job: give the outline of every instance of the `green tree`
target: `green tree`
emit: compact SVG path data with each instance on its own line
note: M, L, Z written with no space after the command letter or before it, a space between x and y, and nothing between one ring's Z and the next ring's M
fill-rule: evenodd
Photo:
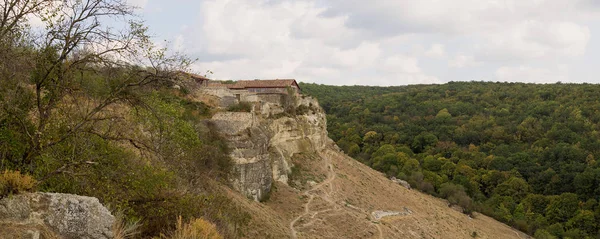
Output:
M435 145L438 141L438 139L434 134L430 133L426 133L424 132L415 137L411 145L411 149L416 153L419 153L423 151L428 147Z
M566 223L566 227L572 229L578 229L588 234L588 235L592 235L596 234L598 229L598 224L597 226L595 216L593 212L588 210L579 210L579 212Z
M553 222L564 223L568 221L571 218L576 215L578 209L579 201L576 194L570 193L564 193L552 199L546 209L546 215L551 223Z
M495 188L494 193L503 196L509 196L514 197L518 201L526 197L530 191L530 187L525 180L515 177L511 177L506 181L500 184Z
M543 229L540 229L536 231L534 237L538 239L556 239L558 238L547 231Z

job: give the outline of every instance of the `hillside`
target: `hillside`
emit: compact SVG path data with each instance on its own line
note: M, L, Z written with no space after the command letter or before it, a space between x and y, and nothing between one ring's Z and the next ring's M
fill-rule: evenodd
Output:
M240 100L249 102L255 110L249 112L223 112L214 115L215 127L234 150L231 155L234 159L233 183L235 191L240 191L242 195L226 187L221 188L252 215L248 226L242 230L245 238L472 238L525 238L526 235L483 215L476 213L471 217L450 206L448 202L402 186L376 171L345 155L327 136L325 115L315 100L302 96L298 98L295 112L272 116L284 110L277 103L263 101L266 96L230 91L223 89L201 89L193 95L206 101L227 103L237 93L241 93Z
M322 176L323 180L304 190L298 190L283 184L278 184L270 199L263 205L252 204L247 206L263 213L258 214L260 219L256 218L257 228L250 227L247 238L472 238L475 234L477 238L526 238L527 236L520 232L481 214L477 214L472 218L449 207L446 201L412 190L407 189L391 181L381 174L329 147L322 151L317 158L311 159L307 162L297 162L301 165L308 165L305 172ZM380 211L392 212L398 214L376 219L373 213ZM262 220L269 221L267 229L262 225Z
M559 84L541 85L516 83L469 82L452 82L442 85L419 85L398 87L328 86L302 83L303 92L319 99L328 115L329 134L343 150L356 159L387 175L406 180L421 191L443 198L466 209L484 213L540 238L581 238L597 236L600 216L599 198L600 168L595 159L600 152L598 132L600 128L599 106L600 86L588 84Z

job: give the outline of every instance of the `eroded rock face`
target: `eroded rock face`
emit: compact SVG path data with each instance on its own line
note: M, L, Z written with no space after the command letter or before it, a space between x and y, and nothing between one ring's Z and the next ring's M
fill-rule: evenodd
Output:
M214 115L212 121L216 127L228 142L232 151L230 155L235 163L233 171L232 184L234 189L255 200L260 201L267 196L274 181L278 181L287 184L292 165L291 159L295 154L315 152L325 147L331 141L327 136L325 113L319 106L316 100L309 97L300 97L296 100L295 107L304 107L303 112L296 115L282 115L284 104L275 104L270 100L261 100L259 95L253 102L255 111L251 112L221 112Z
M221 134L226 139L231 150L230 155L234 162L233 170L232 185L236 190L251 198L258 201L263 199L269 193L272 183L270 158L268 150L269 136L266 128L260 124L260 120L254 113L242 112L220 112L213 116L212 121Z
M112 238L111 228L115 219L107 209L95 198L69 194L47 193L28 193L26 194L14 195L0 200L0 235L5 236L4 238L36 238L52 236L69 239L73 238L92 239L105 239Z

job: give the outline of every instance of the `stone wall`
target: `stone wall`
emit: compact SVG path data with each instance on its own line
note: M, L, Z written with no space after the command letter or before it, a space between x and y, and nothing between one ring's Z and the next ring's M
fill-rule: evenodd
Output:
M242 102L258 103L262 104L267 103L278 106L282 106L285 102L285 95L280 93L262 93L250 92L244 89L229 89L225 87L204 87L197 90L194 94L196 95L193 97L202 101L211 101L209 102L203 102L209 105L216 106L222 108L226 108L232 105ZM215 98L217 102L213 102L214 100Z

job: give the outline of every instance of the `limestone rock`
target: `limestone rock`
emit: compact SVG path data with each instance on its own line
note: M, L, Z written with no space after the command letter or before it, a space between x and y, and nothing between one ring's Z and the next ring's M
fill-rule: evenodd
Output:
M111 228L115 219L107 209L95 198L69 194L47 193L29 193L25 194L15 195L0 199L0 234L8 238L38 238L42 235L69 239L73 238L92 239L105 239L112 238Z
M281 114L284 110L284 105L289 105L290 100L278 94L254 94L247 93L239 98L243 101L247 101L254 105L252 112L220 112L213 115L211 121L227 142L231 150L230 156L234 162L231 183L233 188L250 198L260 202L267 196L274 181L278 181L287 184L291 173L292 157L298 153L308 153L317 152L333 142L327 136L325 112L319 106L317 101L309 97L297 97L292 107L302 107L308 109L297 115ZM230 94L223 89L213 90L212 95L217 95L223 99ZM220 102L224 105L228 102Z
M396 177L391 177L390 180L403 186L408 189L411 189L411 185L406 181L399 179L394 178Z

